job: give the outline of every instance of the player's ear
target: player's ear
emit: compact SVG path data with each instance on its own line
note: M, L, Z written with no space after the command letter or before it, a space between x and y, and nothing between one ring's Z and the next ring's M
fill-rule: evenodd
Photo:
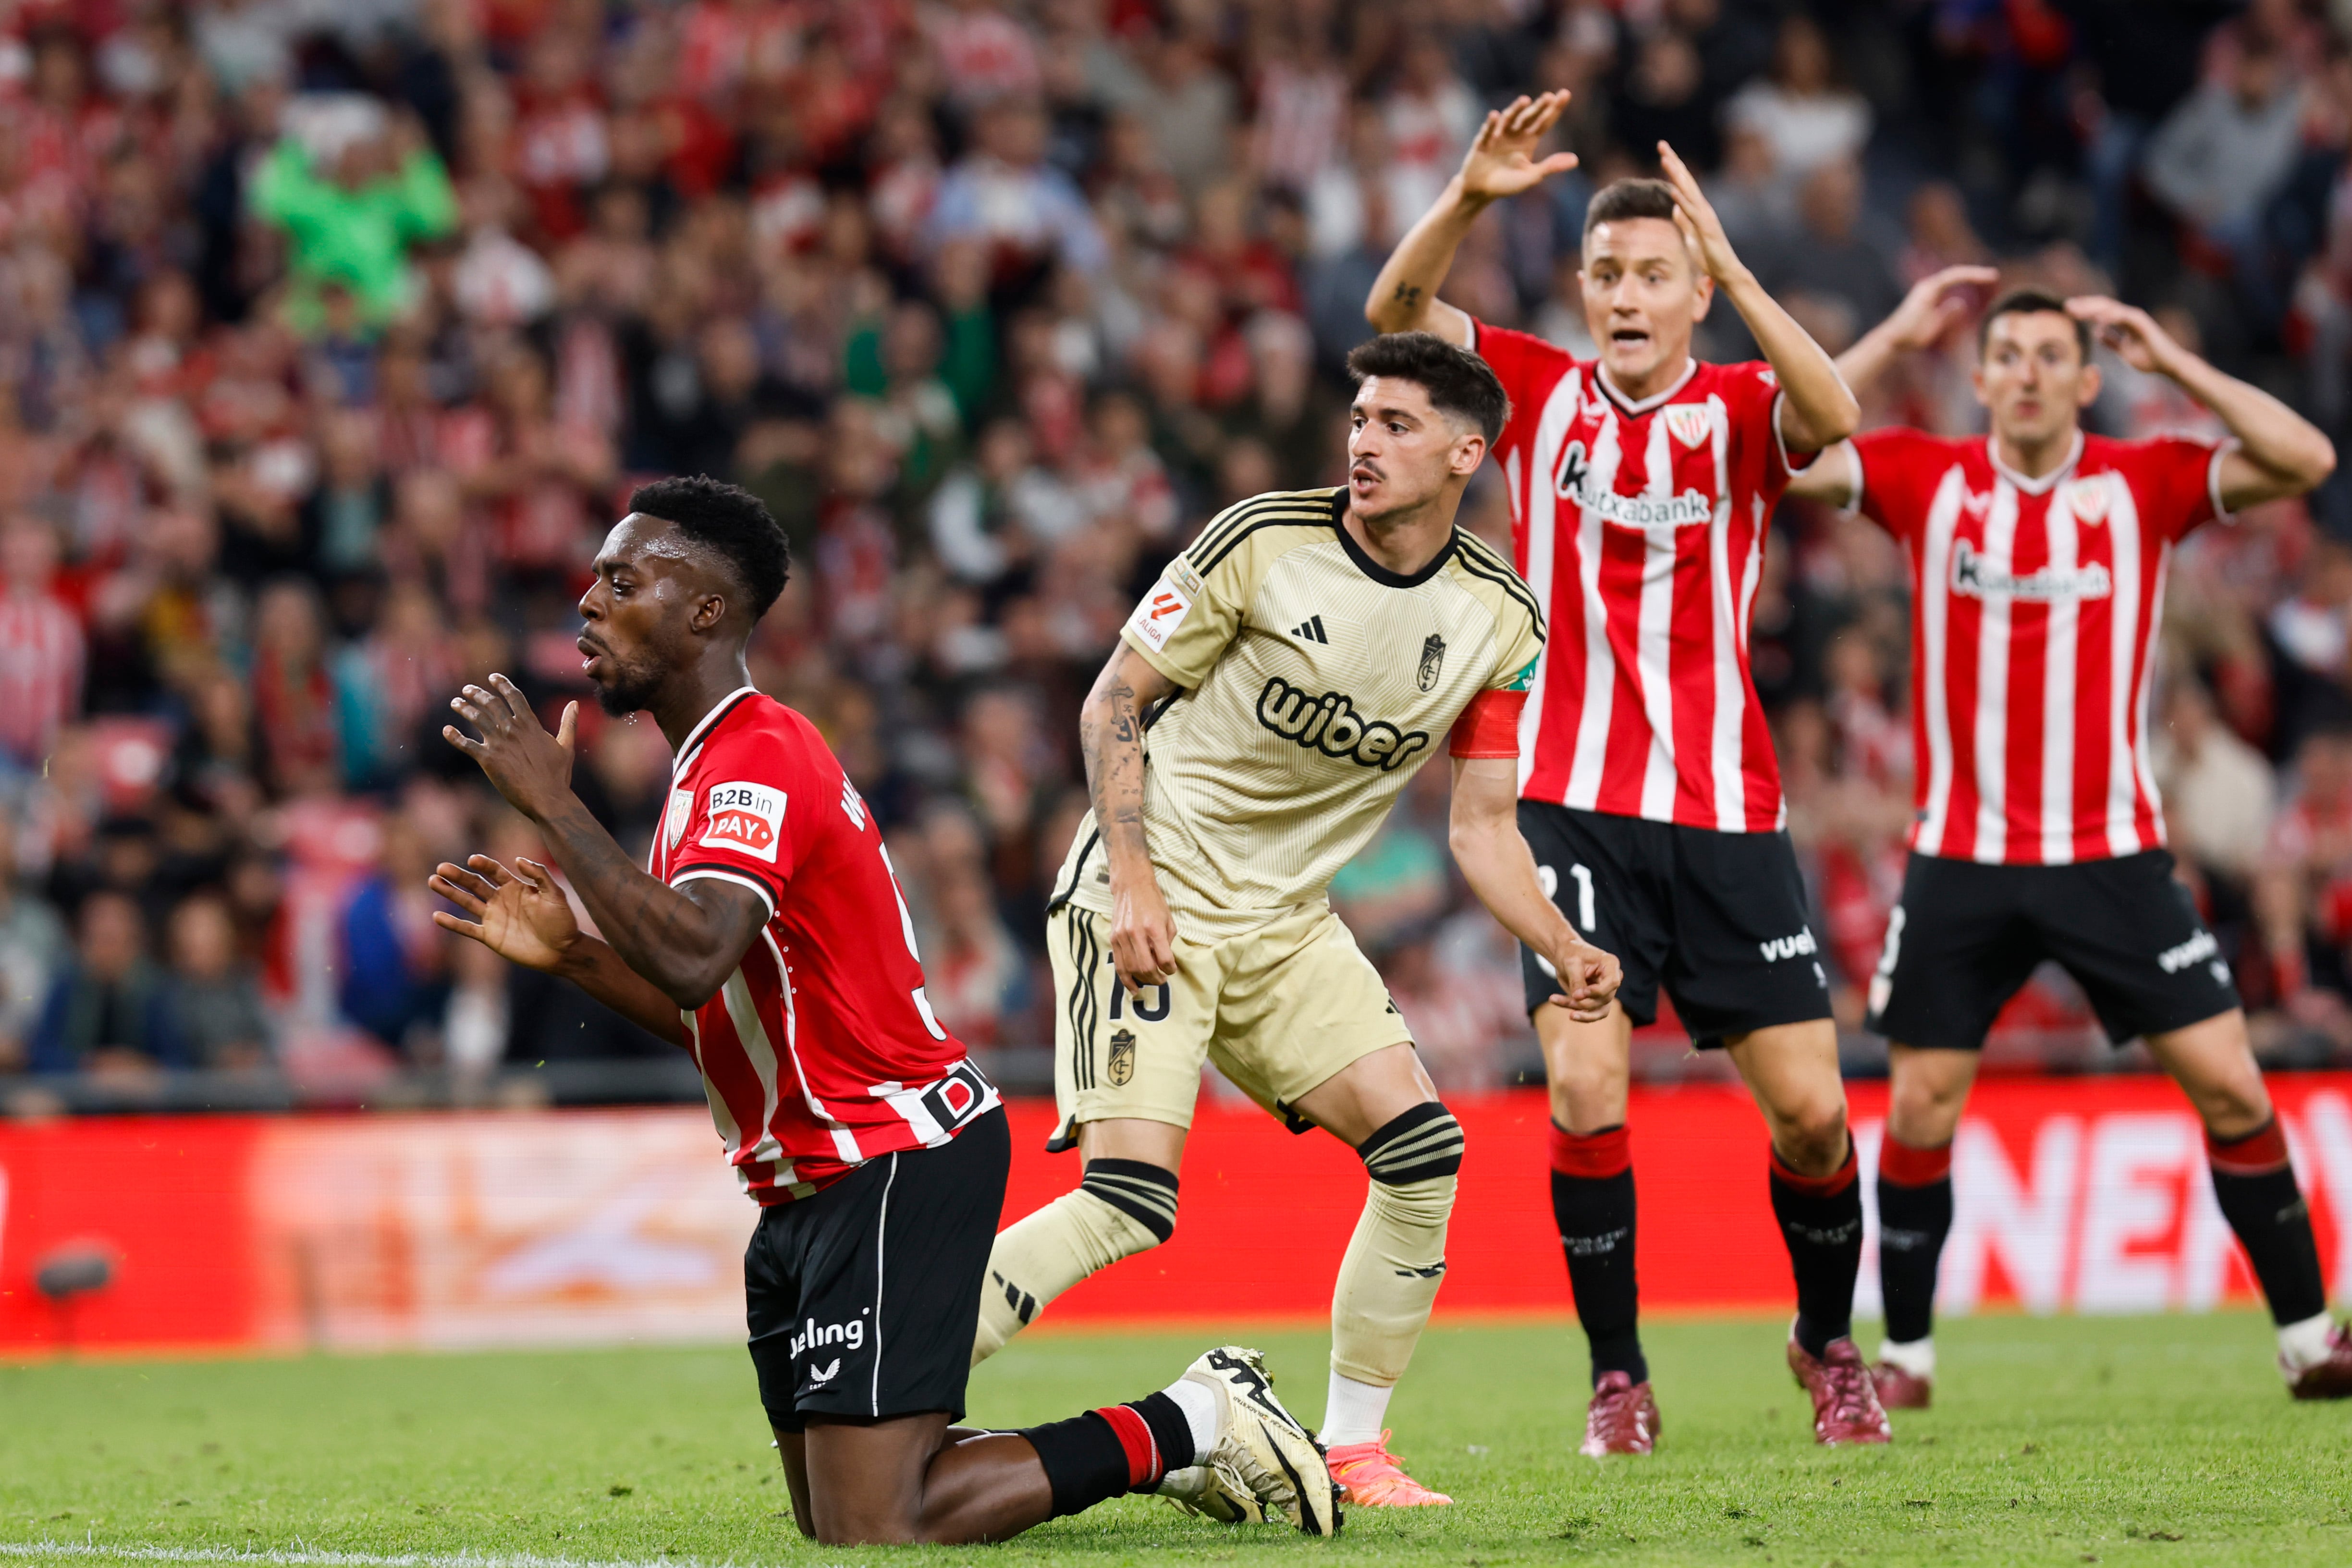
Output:
M1710 274L1697 268L1694 260L1696 302L1692 317L1694 322L1705 320L1708 312L1715 289L1714 280Z
M1449 454L1449 472L1455 477L1465 478L1475 472L1488 449L1484 434L1475 428L1456 437Z
M726 616L727 605L724 596L716 593L705 595L696 605L689 621L690 629L698 633L707 632L718 626Z
M1970 384L1973 395L1979 405L1990 409L1990 405L1985 388L1985 376L1983 361L1980 357L1970 372Z
M2100 366L2095 363L2084 366L2079 378L2076 397L2078 407L2087 408L2096 400L2103 387L2103 373Z

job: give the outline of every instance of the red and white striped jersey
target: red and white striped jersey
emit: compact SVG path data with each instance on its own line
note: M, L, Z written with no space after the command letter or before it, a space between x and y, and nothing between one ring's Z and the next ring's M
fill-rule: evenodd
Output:
M869 1159L896 1151L943 1144L999 1099L960 1043L939 1024L928 1001L911 921L873 817L820 734L803 716L746 686L715 707L681 745L648 869L673 887L698 878L726 880L757 892L772 917L719 993L684 1019L727 1156L748 1192L764 1205L806 1196Z
M0 593L0 751L21 764L37 765L47 755L61 727L79 713L87 647L80 624L71 610L50 595Z
M2220 445L2175 437L2129 443L2079 435L2070 461L2037 481L2001 465L1986 437L1952 439L1895 427L1856 437L1857 506L1905 545L1914 588L1912 668L1916 818L1910 840L1917 853L1994 864L2059 864L2137 854L2166 842L2146 731L2155 645L2171 545L2198 524L2219 514Z
M1583 809L1732 832L1773 831L1784 817L1777 761L1749 671L1748 623L1772 508L1788 482L1790 465L1778 431L1779 383L1768 365L1692 363L1675 387L1635 404L1615 391L1600 369L1536 337L1475 323L1475 347L1496 372L1514 406L1495 450L1507 479L1513 510L1516 564L1545 606L1551 630L1520 726L1520 796Z

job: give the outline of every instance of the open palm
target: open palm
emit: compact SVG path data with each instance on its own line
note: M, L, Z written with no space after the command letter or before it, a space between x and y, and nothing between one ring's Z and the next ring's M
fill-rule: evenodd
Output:
M520 857L511 870L489 856L475 855L464 869L449 862L439 865L427 886L473 918L467 920L436 910L433 919L442 928L479 942L512 963L539 971L554 971L581 933L574 913L550 869Z
M1488 113L1465 160L1460 175L1465 195L1487 200L1513 196L1535 186L1547 177L1577 167L1576 155L1561 152L1538 162L1533 152L1565 110L1571 95L1564 89L1530 99L1523 95L1505 109Z

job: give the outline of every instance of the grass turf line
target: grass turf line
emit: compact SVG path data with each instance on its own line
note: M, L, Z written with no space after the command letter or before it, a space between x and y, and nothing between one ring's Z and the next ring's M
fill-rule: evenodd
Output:
M1340 1540L1316 1543L1274 1529L1234 1531L1136 1498L1040 1528L986 1559L1100 1565L1295 1555L1400 1563L1840 1564L2352 1563L2352 1408L2290 1403L2271 1367L2268 1323L2244 1313L2199 1318L1960 1320L1943 1329L1937 1409L1898 1415L1894 1449L1822 1451L1810 1442L1807 1405L1780 1365L1781 1324L1752 1321L1659 1322L1646 1331L1666 1429L1655 1458L1596 1465L1575 1455L1584 1386L1581 1337L1569 1325L1441 1330L1429 1334L1391 1413L1397 1446L1415 1476L1460 1500L1452 1510L1351 1512ZM406 1561L428 1568L668 1563L795 1564L889 1561L905 1553L807 1547L797 1538L740 1348L0 1366L0 1568L17 1563ZM1020 1339L974 1376L971 1419L1002 1426L1050 1419L1161 1385L1209 1342L1206 1336L1077 1334ZM1304 1415L1319 1410L1326 1343L1319 1335L1264 1336L1282 1390Z

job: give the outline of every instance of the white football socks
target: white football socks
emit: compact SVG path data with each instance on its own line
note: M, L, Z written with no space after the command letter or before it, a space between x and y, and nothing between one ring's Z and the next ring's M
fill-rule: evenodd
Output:
M1879 1352L1879 1359L1916 1377L1933 1380L1936 1359L1932 1338L1924 1338L1916 1342L1902 1342L1883 1340Z
M1202 1462L1217 1440L1217 1397L1213 1391L1201 1384L1180 1378L1162 1391L1184 1411L1193 1439L1196 1464Z
M1326 1412L1318 1437L1328 1447L1378 1441L1381 1436L1385 1413L1394 1388L1360 1382L1334 1371L1329 1375Z
M2289 1373L2297 1373L2327 1358L2333 1321L2329 1311L2324 1311L2296 1323L2281 1326L2276 1331L2281 1363Z

